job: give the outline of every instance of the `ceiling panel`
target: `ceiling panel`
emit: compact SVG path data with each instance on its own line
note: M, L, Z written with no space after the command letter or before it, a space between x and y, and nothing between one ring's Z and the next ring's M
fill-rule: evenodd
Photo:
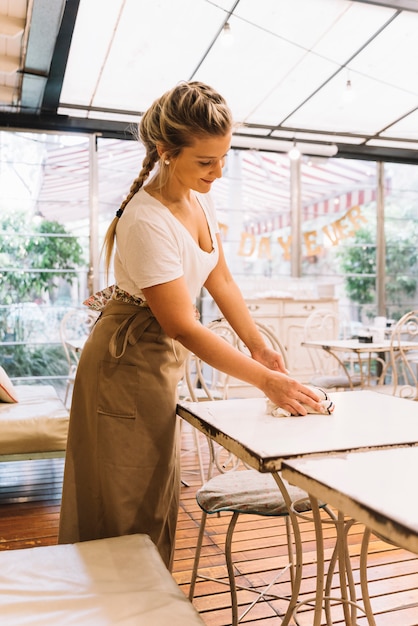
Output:
M357 74L370 77L379 82L398 89L412 95L416 98L418 91L418 72L411 71L411 64L418 63L418 13L408 13L400 14L372 41L349 63L353 78Z
M234 15L263 30L298 48L304 53L314 54L342 65L396 12L392 9L364 5L344 0L265 0L256 4L253 0L241 0L235 10Z
M264 101L260 102L258 107L253 111L246 121L253 124L261 124L266 123L274 126L284 123L289 127L294 125L289 118L292 112L299 109L303 102L310 102L312 96L330 76L338 70L337 65L318 57L311 55L306 55L299 63L289 70L275 86L273 90ZM310 123L301 127L306 129L319 128L316 120L312 119ZM265 69L267 75L269 68ZM330 128L323 128L324 131Z
M381 133L381 137L403 137L407 139L413 139L418 140L418 110L413 110L415 111L406 116L398 122L394 124L386 130Z
M340 133L348 132L372 136L388 126L399 117L411 111L417 104L417 96L381 82L375 79L360 75L352 82L353 92L353 98L347 101L343 98L346 85L346 79L342 74L338 74L318 92L315 94L292 115L285 121L289 126L313 129L319 129Z
M94 52L92 64L88 56L84 58L69 56L61 97L61 101L70 104L74 104L78 86L78 105L84 100L80 83L80 67L84 67L84 72L88 79L89 92L88 97L91 106L137 111L144 111L156 97L179 81L188 79L213 39L214 35L222 26L225 13L210 3L192 0L149 2L145 0L131 0L103 3L96 0L81 0L74 36L79 38L73 42L74 50L85 51L85 39L91 36L92 18L100 12L100 32L96 35L100 50Z

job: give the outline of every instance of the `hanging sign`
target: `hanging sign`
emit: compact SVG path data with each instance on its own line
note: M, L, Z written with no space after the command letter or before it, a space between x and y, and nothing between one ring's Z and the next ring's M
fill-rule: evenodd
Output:
M367 222L366 217L362 214L360 206L354 206L340 218L318 230L307 231L302 234L305 247L306 256L316 256L322 253L325 247L334 246L338 245L342 240L354 235L356 231L360 229L363 224ZM251 257L257 250L257 258L262 259L272 259L271 242L270 237L264 236L257 240L256 236L250 233L242 232L238 252L238 256ZM280 236L276 238L277 243L281 246L285 260L290 260L290 254L292 239L292 235L285 238ZM323 244L324 237L328 242L328 246Z

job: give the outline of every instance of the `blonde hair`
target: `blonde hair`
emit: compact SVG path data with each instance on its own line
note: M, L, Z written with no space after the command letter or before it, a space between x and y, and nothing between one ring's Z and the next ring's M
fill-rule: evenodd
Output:
M158 161L160 161L160 167L157 175L159 188L163 185L169 175L169 171L160 158L157 149L157 143L164 148L164 159L178 156L184 148L190 146L196 138L204 136L224 136L232 129L233 123L231 112L224 98L211 87L201 82L182 82L156 100L144 114L138 128L138 136L147 151L142 163L142 168L138 176L133 182L127 196L122 203L107 231L104 242L103 248L105 252L105 266L108 273L111 262L117 223L127 204L143 185Z

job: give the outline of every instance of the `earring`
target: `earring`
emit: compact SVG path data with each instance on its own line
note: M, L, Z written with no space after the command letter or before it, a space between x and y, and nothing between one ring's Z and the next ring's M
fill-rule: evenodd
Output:
M170 163L170 160L169 159L165 159L164 162L164 163L167 167Z

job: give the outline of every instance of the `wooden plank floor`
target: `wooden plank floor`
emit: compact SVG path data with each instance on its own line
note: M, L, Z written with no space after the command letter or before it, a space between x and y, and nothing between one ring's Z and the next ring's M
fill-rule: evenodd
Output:
M0 464L0 550L6 550L56 544L57 538L63 468L63 458ZM377 626L418 626L418 557L389 545L372 536L370 547L369 568L370 593ZM277 573L279 567L286 563L286 540L283 522L246 514L239 519L234 535L234 556L241 583L259 587L269 584ZM195 448L189 425L185 425L183 432L182 476L187 485L182 487L174 570L174 577L187 596L200 519L200 510L195 499L195 493L200 484ZM201 580L197 584L194 603L207 626L227 626L231 624L230 601L228 587L219 583ZM226 580L226 569L223 556L223 546L229 516L225 515L208 517L201 562L205 574ZM301 521L304 552L304 575L301 599L311 598L315 590L315 541L313 523ZM287 605L285 600L269 600L258 603L241 621L247 626L277 626ZM358 571L362 526L356 523L349 533L349 545L357 591L360 596ZM307 605L298 614L299 626L312 626L313 610ZM333 526L324 530L327 560L331 554L335 538ZM239 592L240 611L243 612L253 599L253 593L243 590ZM289 592L289 581L285 576L274 588L277 593L286 596ZM333 608L334 624L344 624L341 607ZM359 611L357 619L358 626L367 625L364 615ZM202 437L202 447L205 466L207 462L207 447ZM332 583L337 593L337 576Z

